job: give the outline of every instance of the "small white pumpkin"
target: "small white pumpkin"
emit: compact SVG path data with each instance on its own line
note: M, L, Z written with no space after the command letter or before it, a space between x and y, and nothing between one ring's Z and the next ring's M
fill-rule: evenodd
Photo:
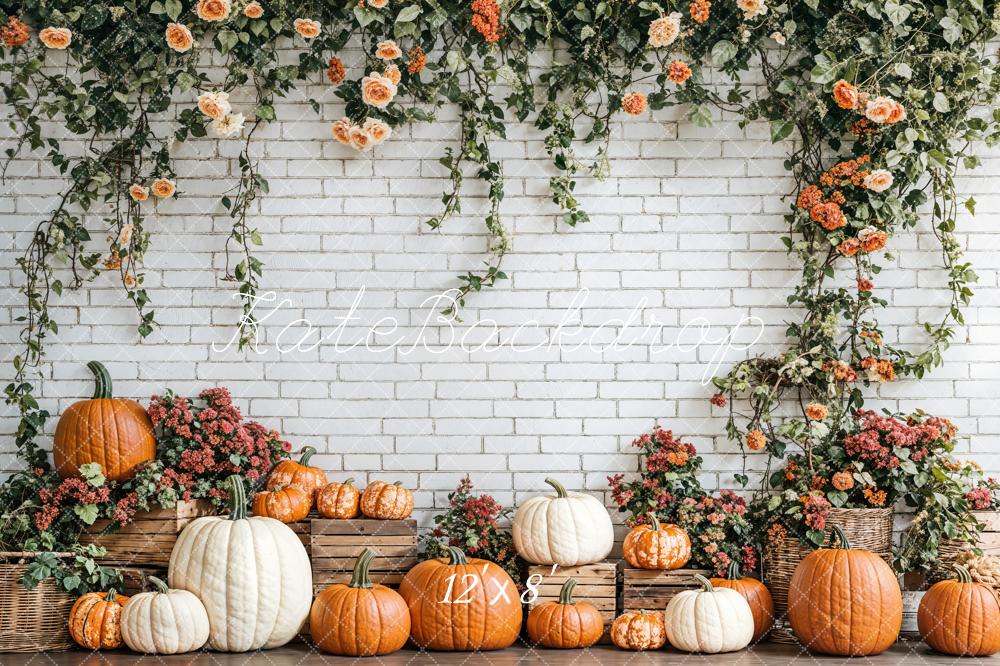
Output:
M710 581L699 574L694 577L702 587L694 590L686 590L673 597L666 607L665 620L667 638L670 645L684 651L712 654L740 650L748 646L754 634L754 621L750 606L741 594L731 589L713 587Z
M310 561L299 538L287 525L268 517L247 517L245 489L241 478L234 474L230 479L230 516L209 516L196 519L183 530L172 551L169 566L170 587L189 590L199 597L206 609L210 623L209 647L216 651L237 652L278 647L290 641L303 625L310 611L312 596L312 578Z
M130 597L123 610L120 623L123 640L131 650L142 653L157 654L179 654L197 650L204 646L209 637L210 628L208 615L202 602L190 591L177 589L171 590L161 579L149 575L149 579L153 584L156 591L141 593Z
M604 559L612 549L614 538L612 521L605 506L596 498L587 494L566 491L563 485L548 477L545 481L555 489L556 496L540 495L529 499L522 504L515 514L512 525L513 540L517 551L526 561L537 564L556 564L567 567L593 563Z

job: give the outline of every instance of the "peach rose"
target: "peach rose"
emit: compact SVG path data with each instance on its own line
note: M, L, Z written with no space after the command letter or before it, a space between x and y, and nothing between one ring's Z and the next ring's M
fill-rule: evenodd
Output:
M668 69L668 79L678 85L683 85L692 75L692 71L686 63L680 60L676 60L671 62Z
M231 0L199 0L196 9L197 16L204 21L217 22L223 21L229 17L231 10Z
M182 24L174 23L168 23L165 32L166 41L169 47L173 50L180 53L187 52L192 48L194 43L193 36L189 28Z
M243 13L245 17L252 19L257 19L262 17L264 12L262 6L258 2L254 1L245 6Z
M362 127L355 125L350 128L348 136L350 145L357 150L363 152L371 149L375 144L373 138Z
M391 135L391 129L389 125L380 119L372 118L367 118L362 127L365 132L372 138L375 144L381 143Z
M907 115L905 107L901 104L899 102L893 101L892 109L886 122L889 124L897 123L905 119Z
M645 111L648 105L646 97L641 92L633 92L625 95L622 99L622 109L627 113L631 115L640 115Z
M744 19L751 19L766 14L768 10L768 8L763 0L737 0L737 5L744 13Z
M883 231L869 227L861 230L858 234L858 238L861 248L865 252L876 252L884 248L888 239L888 235Z
M896 109L897 103L889 97L879 96L868 100L865 107L865 115L869 120L878 124L883 124L888 122Z
M318 36L321 32L321 26L319 22L311 19L297 18L294 22L294 28L299 35L306 39L312 39Z
M653 48L667 47L673 43L679 37L682 14L675 12L666 16L662 16L651 22L648 31L648 45Z
M805 411L806 414L809 419L815 421L821 421L827 418L829 414L828 407L820 403L812 403L806 406Z
M389 64L391 65L387 66L384 72L384 76L398 86L400 82L401 78L401 74L400 70L398 66L394 64Z
M388 0L367 0L367 5L376 8L383 8L388 5Z
M761 431L756 429L747 433L745 442L747 447L751 450L756 451L762 450L766 444L766 435Z
M119 246L124 248L129 246L134 230L134 225L131 223L125 223L122 227L116 241Z
M364 77L361 82L362 96L364 103L377 108L382 109L386 108L395 96L397 92L397 87L389 78L377 72L371 72L368 76Z
M39 32L39 37L43 44L50 49L63 50L69 46L72 40L72 32L66 28L46 27Z
M206 116L214 120L219 120L231 112L231 106L228 100L229 94L221 91L219 92L206 92L201 94L198 99L198 109Z
M131 198L138 202L143 202L147 200L149 196L149 190L148 188L138 184L132 184L128 191Z
M174 182L165 178L159 178L154 180L151 186L151 190L153 195L161 199L170 197L175 193L176 187Z
M378 43L375 52L375 56L383 60L388 61L394 60L402 57L402 52L397 43L393 40L386 40Z
M834 100L841 109L849 110L857 108L859 103L859 95L856 87L845 80L841 79L835 83L833 91Z
M865 188L878 193L884 192L892 186L894 181L892 174L886 170L879 169L871 171L864 178L862 183Z
M345 145L350 145L350 131L353 125L349 118L344 117L336 121L331 124L331 130L333 135L336 140Z

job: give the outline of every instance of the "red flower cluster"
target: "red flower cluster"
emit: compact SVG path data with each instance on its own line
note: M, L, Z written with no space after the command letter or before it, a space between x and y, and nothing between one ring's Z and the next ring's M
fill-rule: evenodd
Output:
M800 498L803 504L803 511L804 523L808 528L821 531L825 529L827 517L832 506L830 502L820 493L811 493Z
M43 488L38 491L38 498L42 505L41 510L35 514L35 521L38 531L45 531L57 520L64 509L71 509L77 505L95 505L102 504L108 501L110 497L110 488L106 486L96 487L89 484L81 477L70 477L62 481L55 489Z
M488 42L493 43L499 41L502 34L502 30L500 24L500 16L499 7L496 0L473 0L472 5L472 25L483 37Z
M742 571L749 574L756 570L758 558L755 547L746 543L752 530L746 517L748 510L745 500L731 490L722 490L717 496L703 495L699 498L688 497L681 501L677 523L687 531L692 540L694 560L701 565L710 567L719 575L724 575L730 564L734 559L740 562Z

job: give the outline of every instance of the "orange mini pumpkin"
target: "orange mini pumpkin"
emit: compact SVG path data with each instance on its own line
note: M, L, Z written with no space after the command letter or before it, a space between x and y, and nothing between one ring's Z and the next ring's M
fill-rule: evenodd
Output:
M649 524L636 525L627 535L623 544L623 556L632 567L646 569L665 570L681 568L688 562L691 556L691 541L685 530L674 524L660 523L652 512L649 516Z
M798 565L789 584L788 597L788 619L796 637L810 651L843 656L867 656L884 652L897 640L902 620L902 596L896 576L887 563L871 551L851 549L847 538L840 526L833 526L833 547L810 552Z
M152 423L145 409L134 400L113 398L111 378L106 368L100 362L92 361L86 365L95 377L96 386L92 399L79 401L68 407L58 421L53 441L53 455L55 468L62 479L78 475L81 464L99 463L107 480L122 481L132 477L139 466L155 458L156 446Z
M532 643L548 648L581 648L588 647L596 643L604 633L604 620L599 610L588 602L573 602L572 593L577 584L576 579L570 578L561 587L559 601L546 601L532 608L528 615L526 629Z
M620 649L636 651L656 650L664 646L666 642L666 633L664 613L660 611L653 611L639 610L637 611L628 611L615 619L611 627L610 634L612 642Z
M277 464L268 477L266 487L270 489L293 486L303 490L308 496L310 503L314 501L316 492L328 483L327 475L322 469L308 465L309 460L317 452L315 448L311 446L302 447L300 460L298 462L288 459Z
M253 497L252 508L254 515L273 518L285 523L297 522L303 520L308 516L311 506L308 495L300 488L293 486L276 488L259 492Z
M988 656L1000 652L1000 601L992 588L983 583L973 582L968 570L962 566L956 566L957 579L937 582L923 595L918 610L918 628L923 640L936 651L955 656Z
M740 577L740 564L735 560L730 563L727 573L728 578L711 578L710 582L714 587L731 589L739 593L749 604L754 620L754 633L750 643L755 643L762 639L770 630L774 621L774 605L772 596L768 588L760 581L751 577Z
M363 514L371 519L392 520L406 519L411 515L414 507L414 498L412 492L397 481L391 484L381 481L374 481L365 488L360 500L360 507Z
M522 623L522 609L515 583L501 567L490 561L467 557L458 547L448 547L448 558L429 559L419 563L404 576L399 591L409 607L411 622L411 638L416 645L424 649L451 651L496 650L508 647L517 639Z
M119 648L123 641L121 630L121 614L128 597L117 595L114 590L106 592L94 592L85 594L78 598L71 609L68 624L70 635L77 644L91 650Z
M385 586L372 583L369 576L369 567L376 554L367 547L357 558L350 583L332 585L319 593L311 608L309 626L313 640L321 650L336 655L356 657L386 655L401 649L409 637L411 622L407 604L399 593Z
M336 519L354 519L360 514L360 493L352 484L354 479L350 478L342 483L333 482L321 488L316 494L316 507L319 514L327 518Z

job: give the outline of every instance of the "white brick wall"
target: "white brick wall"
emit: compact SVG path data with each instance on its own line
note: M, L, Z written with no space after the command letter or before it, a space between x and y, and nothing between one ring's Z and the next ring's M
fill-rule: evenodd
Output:
M372 155L359 155L329 138L327 122L342 115L329 88L316 83L278 106L279 121L259 132L262 170L270 180L272 193L257 202L253 221L263 233L264 287L290 303L265 321L260 354L212 351L229 339L240 310L222 278L228 219L217 198L236 180L235 142L196 140L174 147L181 198L157 205L146 226L155 234L147 260L147 283L161 326L143 344L136 344L135 317L110 275L56 301L60 335L50 343L41 396L54 413L92 391L84 362L96 358L109 364L118 394L143 400L169 386L186 394L214 384L228 385L248 414L280 429L296 446L313 444L332 477L400 479L417 488L422 518L468 470L479 488L494 491L502 502L538 489L545 474L557 473L569 487L603 490L609 473L638 470L629 442L658 421L694 442L705 459L705 484L729 488L741 461L723 435L723 413L711 410L703 379L725 331L747 316L765 323L755 353L782 343L785 320L797 317L783 305L799 273L779 242L791 184L782 167L783 147L769 145L763 124L740 130L733 116L706 130L687 124L677 110L621 120L613 127L612 176L604 183L581 180L577 192L593 221L574 230L563 225L548 195L549 166L537 131L527 125L510 125L510 140L495 145L509 179L502 211L515 239L504 268L513 276L497 289L470 297L463 324L442 327L424 301L454 285L456 273L479 268L487 245L479 216L486 190L468 179L462 214L434 233L421 222L438 211L446 180L437 159L459 130L454 111L445 108L438 123L401 129ZM1000 470L1000 308L999 155L993 154L973 176L961 178L961 191L978 199L978 218L963 213L959 228L982 282L945 366L924 381L887 386L876 404L907 411L920 407L956 420L965 436L960 446L990 470ZM34 155L14 161L1 193L0 325L4 342L16 341L20 300L15 259L27 245L30 230L66 183ZM894 304L882 317L889 339L919 340L918 318L937 316L944 278L933 238L926 226L891 241L899 259L878 278L878 292ZM306 319L331 339L316 347L280 354L274 343L290 344L304 332L298 319ZM378 337L375 347L346 349L384 316L396 319L399 329ZM617 334L607 322L624 319L641 303L642 318L615 349L602 350ZM14 419L9 410L0 423L0 469L10 469ZM337 349L335 330L362 286L365 294ZM558 327L580 289L590 290L578 319ZM474 349L515 335L522 349ZM393 337L420 335L425 344L384 348ZM655 350L641 329L654 321L662 324ZM699 321L711 322L710 343L696 347ZM304 101L310 96L326 101L319 119ZM723 370L746 352L728 351L720 360ZM744 326L736 340L745 346L757 333ZM563 345L539 345L560 330Z

